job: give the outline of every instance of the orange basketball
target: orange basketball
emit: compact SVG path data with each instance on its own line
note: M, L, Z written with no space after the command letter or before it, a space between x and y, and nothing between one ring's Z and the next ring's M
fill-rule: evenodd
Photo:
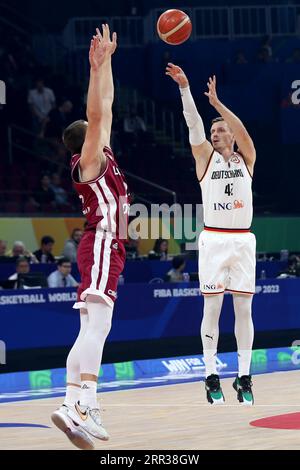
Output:
M187 40L190 36L192 31L192 24L190 19L187 14L180 10L175 9L171 9L164 12L159 18L157 24L157 31L160 38L165 42L172 45L177 45L181 44Z

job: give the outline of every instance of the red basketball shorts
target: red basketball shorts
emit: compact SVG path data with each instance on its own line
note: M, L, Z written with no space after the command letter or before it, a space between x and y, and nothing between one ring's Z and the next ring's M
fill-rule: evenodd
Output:
M77 301L73 308L86 308L85 300L88 294L97 295L104 299L109 305L113 307L117 294L118 279L123 270L125 262L126 256L125 248L123 243L114 238L109 233L101 231L87 231L84 234L79 245L77 255L77 262L81 278L81 282L78 288L77 295Z

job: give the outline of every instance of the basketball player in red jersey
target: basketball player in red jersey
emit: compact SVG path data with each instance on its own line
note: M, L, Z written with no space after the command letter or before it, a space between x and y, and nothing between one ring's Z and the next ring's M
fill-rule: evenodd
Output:
M216 368L216 357L219 332L219 319L225 290L232 293L235 315L235 333L238 350L238 374L233 384L239 402L244 405L253 405L252 383L250 374L251 354L254 332L251 307L255 286L256 241L254 234L250 232L253 213L252 200L252 178L256 156L254 144L244 125L218 98L216 90L216 77L210 78L208 84L208 90L205 94L214 108L220 116L212 121L210 132L210 142L206 138L203 122L194 102L186 75L180 67L169 62L166 72L179 86L183 105L183 112L189 131L189 139L196 166L196 172L201 187L204 213L204 229L199 236L199 275L201 292L204 296L204 307L201 334L206 372L205 388L208 402L215 405L224 403L224 398ZM233 151L236 142L238 148L237 152Z
M114 93L111 58L117 47L116 32L111 37L108 25L102 25L102 35L97 28L97 35L92 38L89 54L90 68L90 78L87 102L87 121L75 121L64 131L63 138L64 144L72 154L71 165L71 173L74 186L82 202L83 212L87 219L88 224L79 246L77 260L82 282L78 289L78 300L74 307L80 309L81 326L79 334L67 358L67 384L64 404L52 414L53 423L66 434L74 445L83 449L94 449L92 437L107 441L109 437L102 424L96 395L98 377L104 344L110 330L114 303L116 296L118 278L124 267L125 257L124 241L126 237L129 207L128 202L127 185L123 175L116 162L112 151L109 146L112 122L112 108Z

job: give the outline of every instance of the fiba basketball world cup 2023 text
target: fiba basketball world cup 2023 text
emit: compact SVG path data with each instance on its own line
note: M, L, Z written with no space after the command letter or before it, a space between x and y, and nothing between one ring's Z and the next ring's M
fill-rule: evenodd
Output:
M6 85L4 81L0 80L0 105L5 105L6 103Z

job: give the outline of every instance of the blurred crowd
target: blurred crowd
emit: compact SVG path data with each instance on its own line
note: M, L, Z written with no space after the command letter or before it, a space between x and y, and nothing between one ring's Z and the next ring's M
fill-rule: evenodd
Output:
M0 273L0 288L22 288L45 287L53 288L76 287L78 283L71 273L72 267L77 261L77 252L80 241L83 235L83 229L75 228L72 232L71 237L66 240L60 256L54 256L53 252L55 241L53 237L48 235L42 237L39 248L32 252L27 249L23 241L18 240L13 243L12 247L8 247L4 240L0 238L0 266L4 263L15 263L15 271L7 279L3 280ZM152 249L145 255L141 255L139 251L140 239L129 238L125 244L127 260L145 261L144 260L168 261L172 263L166 264L166 270L165 275L157 280L157 282L187 282L191 280L198 280L198 272L187 272L186 267L187 261L193 259L194 253L184 253L177 255L169 253L169 240L161 238L156 240ZM285 261L283 269L275 276L280 279L300 277L300 255L296 253L289 253L286 249L279 253L272 253L261 258L261 254L257 255L258 259L265 262L280 261ZM55 266L56 269L45 270L45 264L49 266ZM267 278L264 269L259 277L263 279ZM44 271L53 271L47 277ZM37 268L40 263L42 268ZM37 265L33 270L32 265Z
M8 279L8 284L3 283L5 288L17 288L24 287L21 282L29 282L31 287L35 286L55 288L62 287L77 287L78 283L71 274L72 267L72 263L76 263L77 259L77 250L84 231L76 227L72 232L71 237L65 241L63 251L59 257L53 256L53 250L55 242L54 238L48 235L42 237L39 249L32 252L27 249L23 241L15 241L9 250L6 241L0 239L0 263L15 263L15 272ZM49 263L56 263L57 269L46 278L43 272L37 272L31 273L31 264L47 264ZM35 284L30 283L30 279Z
M40 246L36 251L30 252L26 247L24 241L15 241L10 249L5 240L0 239L0 261L1 263L14 261L20 257L26 258L29 264L46 263L55 263L56 259L53 254L53 250L55 243L53 236L46 235L41 238ZM65 241L64 248L60 256L67 258L74 264L77 260L77 252L79 244L83 234L83 230L79 228L75 228L72 232L71 237Z
M31 42L30 36L20 33L12 34L3 23L0 27L0 63L1 79L7 84L7 100L9 106L0 106L0 213L24 213L29 214L52 213L80 213L81 204L72 187L69 169L70 157L63 146L61 137L63 129L75 119L85 119L86 95L87 83L74 84L71 73L66 71L64 61L54 70L40 61L35 54ZM174 144L162 136L158 137L146 124L144 106L137 99L135 105L130 109L122 109L122 105L114 109L114 114L111 144L121 167L134 174L147 179L177 192L179 203L183 197L185 203L195 202L195 198L199 199L199 189L196 179L190 176L194 170L192 159L178 158ZM250 57L246 49L237 49L229 62L237 64L258 63L265 64L278 61L277 50L273 45L270 36L262 39L255 54ZM156 202L158 191L134 179L132 190L145 201ZM7 129L12 124L26 130L13 129L13 156L9 157ZM284 59L286 63L300 64L300 49L296 48ZM162 56L162 67L172 58L169 53ZM186 191L186 179L190 180L190 191ZM163 102L158 104L158 116L162 114L159 106L166 106Z

